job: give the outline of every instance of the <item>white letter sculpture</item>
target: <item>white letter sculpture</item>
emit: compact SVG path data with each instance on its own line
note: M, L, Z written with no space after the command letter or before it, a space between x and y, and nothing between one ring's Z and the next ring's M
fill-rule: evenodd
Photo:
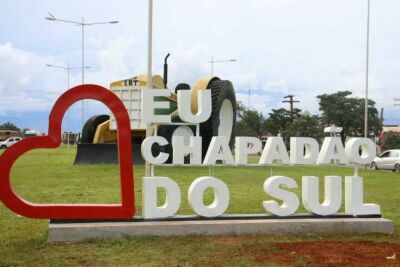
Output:
M235 144L235 163L238 164L247 164L248 162L248 155L250 154L254 154L260 152L262 148L262 144L260 140L258 138L254 137L236 137Z
M299 207L300 202L296 194L287 190L280 188L280 184L290 189L298 187L296 181L288 177L282 176L273 176L264 181L264 192L269 195L280 200L283 200L283 204L279 206L276 200L263 201L263 205L266 211L278 216L287 216L291 215L295 213Z
M184 164L184 160L185 156L189 154L190 156L190 164L201 164L202 158L202 138L200 137L195 137L191 136L190 139L190 144L187 146L184 141L184 136L175 136L172 138L173 150L173 164Z
M168 160L169 155L168 153L160 152L158 156L154 157L152 153L152 147L154 143L158 143L161 146L168 145L168 141L163 137L159 136L149 136L142 142L141 149L142 157L147 161L152 164L162 164Z
M347 160L342 142L340 137L326 137L323 142L317 161L317 164L331 164L332 161L337 162L340 164L348 164L348 160Z
M155 115L155 109L169 109L170 105L169 101L155 101L155 97L169 97L171 93L169 90L155 89L146 89L142 91L142 106L141 104L142 111L142 120L147 123L171 123L171 115Z
M319 178L314 176L302 176L302 198L303 204L307 211L320 215L324 216L334 214L339 210L341 206L342 194L342 178L339 176L325 176L325 198L324 202L320 205L319 196Z
M363 178L356 176L345 176L345 213L355 215L363 215L380 214L380 206L376 204L363 204Z
M266 142L266 144L262 153L261 157L259 161L259 164L271 164L275 161L279 162L282 164L289 164L290 162L286 147L283 141L282 137L269 137Z
M221 215L225 212L229 205L229 190L226 184L222 181L213 177L206 176L197 178L189 187L188 196L189 203L192 209L199 215L205 217L216 217ZM211 187L214 192L214 200L212 204L205 206L203 200L203 196L206 189Z
M183 121L191 123L201 123L207 121L210 116L212 111L211 94L211 90L197 90L198 98L198 109L197 114L192 114L191 100L191 96L192 90L179 90L177 94L178 112L179 116Z
M207 165L211 165L215 164L219 160L223 161L223 163L229 165L233 165L234 163L234 159L231 150L230 150L228 137L222 136L214 136L211 141L205 157L203 163L203 164Z
M177 212L180 206L181 200L181 193L179 187L176 182L166 177L143 177L142 194L142 209L143 217L147 219L156 218L164 218L172 216ZM157 187L163 187L166 192L166 198L165 202L162 206L158 207L157 204Z
M315 139L307 137L294 137L290 138L290 160L292 164L315 164L316 161L318 156L319 151L319 147L318 143Z
M350 162L350 163L359 164L370 164L376 156L376 147L375 143L371 140L367 138L352 138L346 143L345 147L345 151L346 155ZM360 155L359 151L361 147L361 155Z

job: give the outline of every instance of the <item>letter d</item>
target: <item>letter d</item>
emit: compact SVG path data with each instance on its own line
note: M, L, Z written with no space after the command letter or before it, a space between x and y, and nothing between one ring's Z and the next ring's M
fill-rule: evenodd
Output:
M174 181L166 177L144 177L142 187L142 214L145 219L158 218L164 218L172 216L177 212L180 206L181 200L181 195L180 190L178 184ZM157 189L160 187L164 187L166 194L165 202L161 207L157 206Z

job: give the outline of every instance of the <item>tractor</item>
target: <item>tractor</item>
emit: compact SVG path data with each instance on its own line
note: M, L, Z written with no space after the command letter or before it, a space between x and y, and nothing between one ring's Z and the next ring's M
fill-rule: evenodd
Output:
M236 98L232 82L215 77L206 77L196 81L192 88L186 83L179 83L169 97L156 98L155 101L169 101L169 109L156 109L155 114L170 114L172 119L170 124L151 124L150 129L151 134L161 136L168 140L168 145L163 146L153 145L152 152L155 156L162 151L170 155L167 163L172 163L172 137L177 136L184 136L185 143L189 144L190 136L202 136L202 153L204 157L213 136L228 136L230 148L232 148L235 136L236 110ZM117 146L117 131L116 122L113 114L94 115L87 120L83 127L80 141L78 145L75 164L118 163ZM141 120L141 92L147 88L147 74L112 82L109 89L118 96L125 106L130 117L133 157L135 164L140 164L144 163L141 153L141 144L146 136L147 124ZM211 90L212 100L212 112L208 120L198 125L185 123L180 119L177 110L177 94L178 90L191 90L192 112L197 114L197 90ZM168 76L168 54L164 61L164 77L157 75L152 76L152 89L169 90L167 86Z

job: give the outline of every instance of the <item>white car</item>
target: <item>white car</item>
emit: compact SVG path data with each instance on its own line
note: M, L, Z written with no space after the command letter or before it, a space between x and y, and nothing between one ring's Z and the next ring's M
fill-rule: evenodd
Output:
M13 138L8 138L8 139L2 142L0 142L0 148L3 149L7 148L18 142L22 140L22 138L20 137L11 137Z
M389 150L384 152L374 159L371 163L371 168L374 169L384 169L391 170L394 172L400 172L400 149L397 149L393 150Z

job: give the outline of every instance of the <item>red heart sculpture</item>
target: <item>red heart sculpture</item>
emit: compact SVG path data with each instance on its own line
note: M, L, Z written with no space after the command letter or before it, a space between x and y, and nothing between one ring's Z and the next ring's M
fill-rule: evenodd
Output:
M91 219L132 218L135 213L133 172L131 142L130 120L127 111L119 98L110 91L103 87L97 85L87 84L75 87L65 92L56 102L50 114L49 121L49 134L46 136L28 138L21 141L8 148L0 157L0 198L7 207L16 213L30 218L63 219ZM23 199L15 193L11 187L10 180L10 171L14 163L22 154L33 149L42 148L57 148L61 143L61 130L62 118L69 107L76 102L85 99L92 99L97 100L105 104L114 114L117 122L118 130L118 151L120 170L120 179L122 202L119 204L41 204L31 203Z

